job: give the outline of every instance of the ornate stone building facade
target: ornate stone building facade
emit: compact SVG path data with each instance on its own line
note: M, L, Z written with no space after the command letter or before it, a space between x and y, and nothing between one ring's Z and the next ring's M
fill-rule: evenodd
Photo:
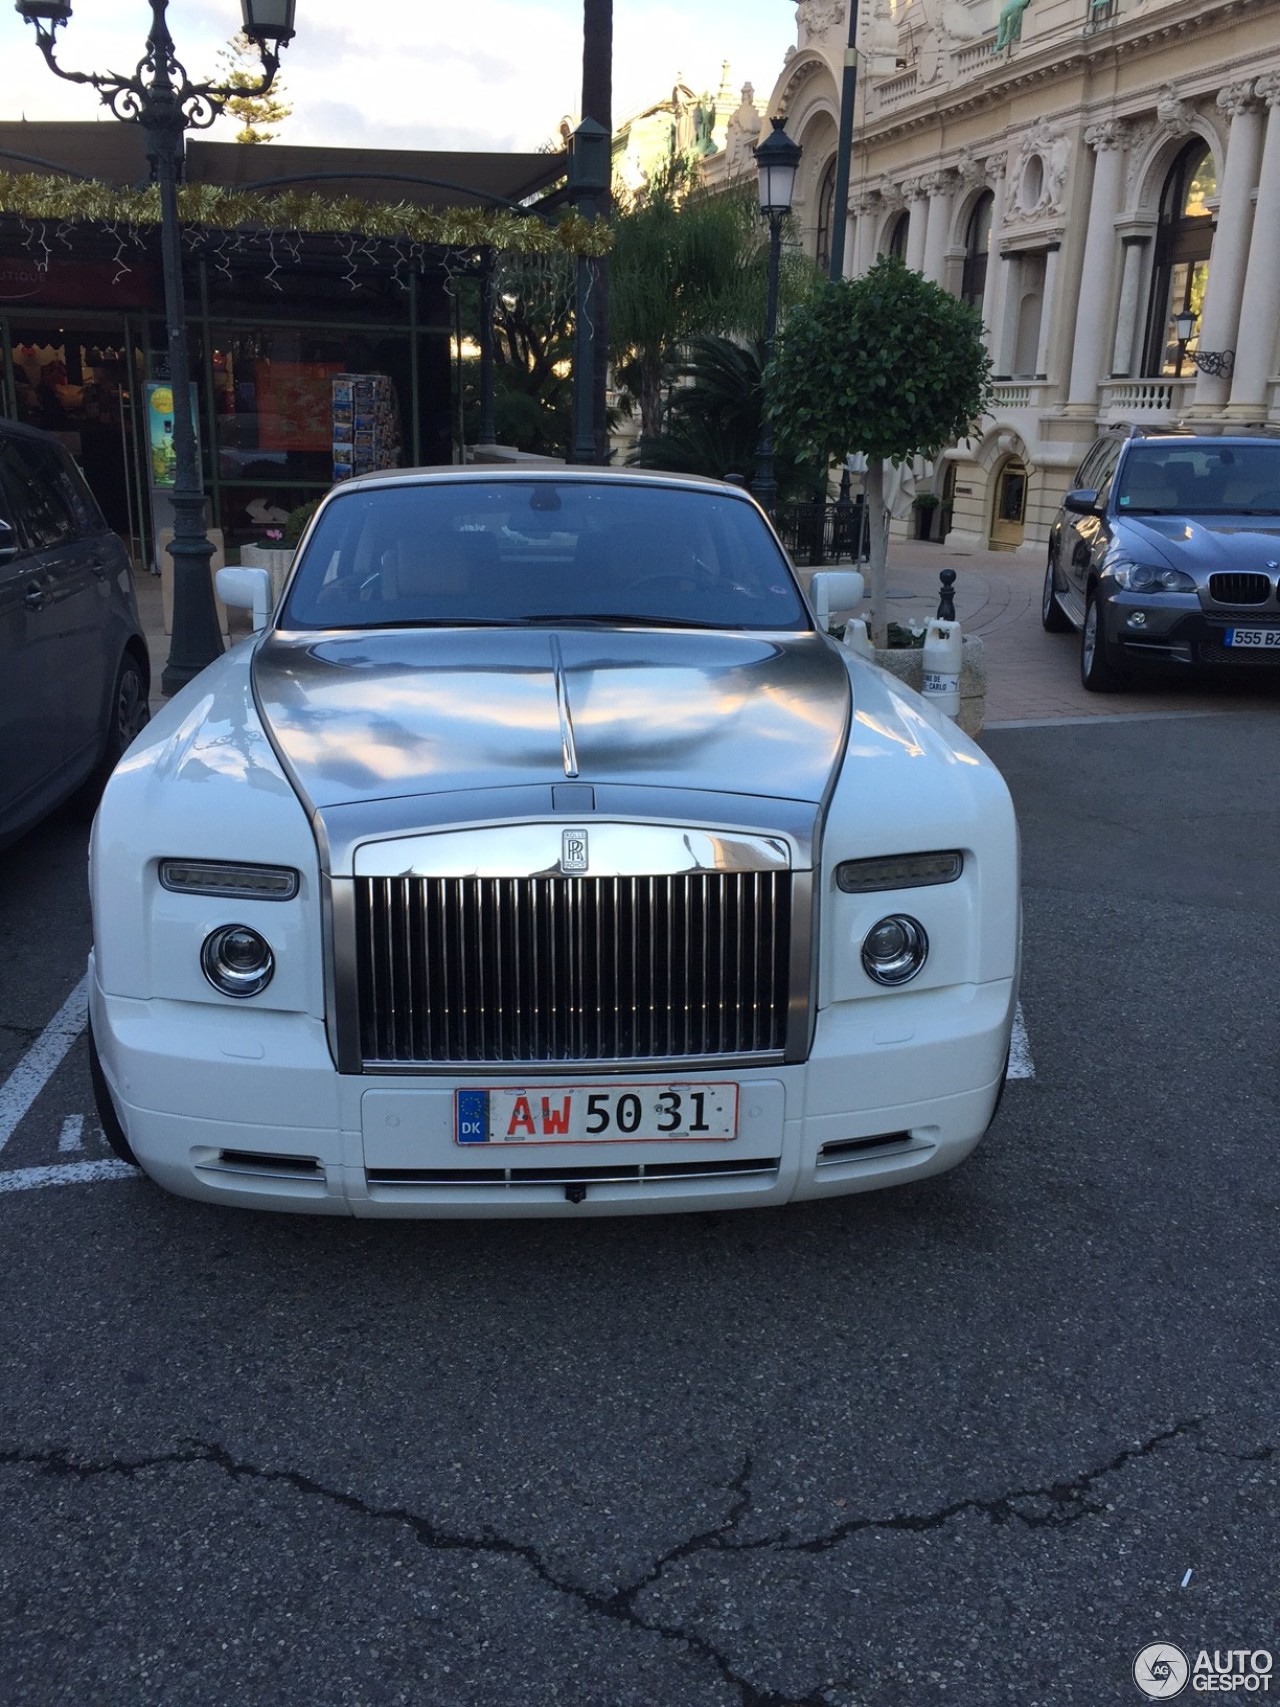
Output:
M857 276L888 249L981 309L997 380L995 402L977 437L945 452L934 477L960 541L1039 550L1070 475L1099 428L1122 423L1183 423L1213 432L1280 419L1280 9L1264 0L942 0L859 0L859 72L844 271ZM841 70L848 36L846 0L799 0L797 38L766 104L804 149L796 208L803 245L820 260L830 251ZM1194 332L1183 344L1174 317L1194 313ZM713 166L721 175L731 167L728 149Z

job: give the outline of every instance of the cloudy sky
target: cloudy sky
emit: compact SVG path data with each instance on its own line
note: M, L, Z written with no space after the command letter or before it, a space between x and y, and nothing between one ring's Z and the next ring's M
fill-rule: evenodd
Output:
M580 108L582 0L383 0L367 7L337 0L297 0L297 36L284 55L281 80L293 113L279 139L297 144L492 150L531 150L555 135L561 117ZM734 89L751 80L760 96L767 95L797 34L793 0L614 0L614 121L661 98L679 77L699 91L718 85L722 60L728 59ZM62 83L47 70L36 47L32 28L0 0L0 119L91 118L104 112L92 90ZM150 15L144 0L75 0L74 18L60 35L59 59L69 69L132 72L143 51ZM171 0L167 18L181 59L195 79L216 73L218 51L240 23L237 0ZM209 134L231 140L227 120Z

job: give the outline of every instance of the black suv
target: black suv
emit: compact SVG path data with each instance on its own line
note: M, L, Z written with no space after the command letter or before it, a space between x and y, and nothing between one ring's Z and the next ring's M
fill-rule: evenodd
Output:
M1108 692L1124 686L1133 664L1143 662L1280 668L1280 439L1261 435L1211 436L1136 430L1098 439L1079 468L1051 530L1042 604L1042 626L1051 632L1082 631L1081 676L1086 689Z
M77 793L90 808L112 768L148 717L150 664L139 621L129 559L121 541L111 532L71 456L55 436L0 419L0 847L13 840L43 815Z

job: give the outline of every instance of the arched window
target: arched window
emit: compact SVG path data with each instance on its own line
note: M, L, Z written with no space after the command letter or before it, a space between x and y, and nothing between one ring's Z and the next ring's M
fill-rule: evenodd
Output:
M994 197L990 191L984 191L975 203L966 228L964 264L962 278L961 296L963 301L982 313L992 232Z
M825 273L829 271L832 245L832 229L836 172L836 160L833 155L824 173L818 194L817 229L815 257L819 268Z
M905 261L910 220L910 213L903 211L896 219L890 231L885 251L888 255L896 257Z
M1171 166L1162 192L1156 240L1143 372L1147 375L1175 375L1195 371L1177 337L1174 317L1187 309L1199 317L1203 308L1215 222L1208 204L1217 195L1217 181L1212 152L1199 137L1185 147Z

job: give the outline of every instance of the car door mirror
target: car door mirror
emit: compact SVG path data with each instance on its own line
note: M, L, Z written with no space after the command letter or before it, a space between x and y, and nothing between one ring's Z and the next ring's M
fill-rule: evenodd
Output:
M272 608L270 575L267 569L252 567L225 567L217 570L216 585L218 596L227 607L251 610L253 630L257 631L266 628Z
M1091 488L1079 488L1068 491L1063 500L1063 508L1074 514L1089 515L1098 513L1098 491Z
M825 632L833 610L849 610L861 603L864 595L864 581L860 572L849 570L818 571L811 578L810 594L820 628Z
M0 560L5 560L16 554L18 547L16 532L11 523L0 516Z

